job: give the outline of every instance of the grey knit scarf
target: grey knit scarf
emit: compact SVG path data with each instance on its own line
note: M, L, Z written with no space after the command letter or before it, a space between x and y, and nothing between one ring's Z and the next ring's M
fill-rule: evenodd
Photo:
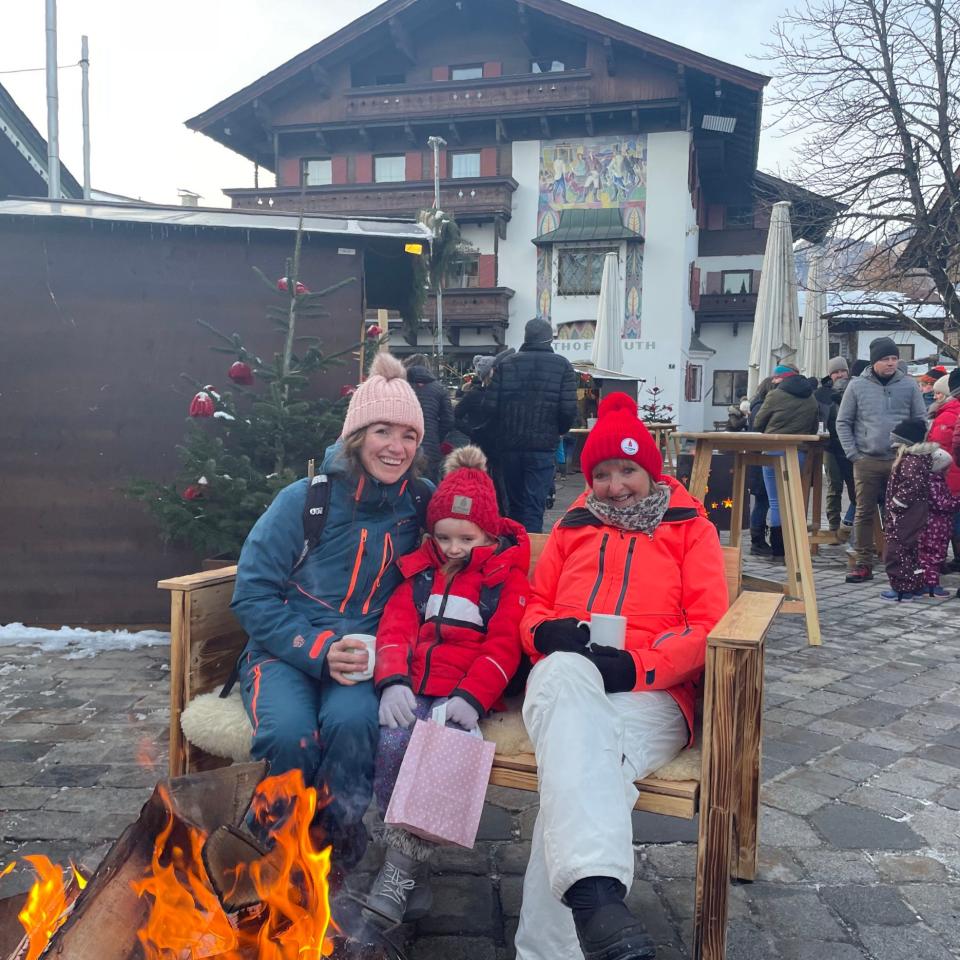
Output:
M586 508L602 522L624 530L645 532L651 535L660 523L669 505L670 489L666 485L656 484L649 495L635 504L625 507L617 507L604 502L597 498L593 492L588 494L585 504Z

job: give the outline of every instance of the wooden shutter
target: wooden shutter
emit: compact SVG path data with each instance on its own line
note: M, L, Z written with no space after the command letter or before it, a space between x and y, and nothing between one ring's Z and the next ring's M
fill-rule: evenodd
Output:
M496 255L492 254L481 254L479 258L478 281L478 286L482 288L493 288L497 286L496 269Z
M716 204L710 204L707 208L707 230L722 230L724 227L725 213L725 206Z
M281 157L279 163L279 167L277 179L277 185L281 187L298 186L301 184L301 171L302 161L300 157Z
M706 289L705 291L707 295L719 295L722 291L722 273L718 271L716 272L708 272L706 276Z
M484 78L494 78L502 76L502 63L495 61L492 62L485 62L483 65L483 70L482 74Z
M405 156L405 179L408 181L418 181L423 179L423 158L421 152L417 151L415 152L407 152Z
M480 154L480 175L483 177L492 177L497 175L498 157L498 151L496 147L486 147L481 149Z
M437 66L432 68L432 74L431 79L434 81L447 81L450 77L450 71L449 66Z
M761 270L752 270L752 293L757 294L759 290L759 286L761 277Z
M700 268L695 265L692 261L690 265L689 292L689 301L691 306L695 311L699 309L700 305Z
M373 158L372 154L356 154L354 160L354 182L359 183L369 183L373 182Z
M348 181L348 158L342 154L331 158L331 180L333 184L346 184Z

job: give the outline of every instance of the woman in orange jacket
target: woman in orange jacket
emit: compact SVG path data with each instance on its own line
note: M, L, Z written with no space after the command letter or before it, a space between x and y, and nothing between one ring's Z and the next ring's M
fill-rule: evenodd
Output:
M601 403L598 420L584 446L580 464L590 486L554 528L536 567L530 602L521 624L521 640L534 661L523 709L524 722L535 747L540 777L540 806L524 888L520 925L516 936L517 960L544 960L577 955L577 944L587 960L639 960L655 957L653 943L623 902L634 874L631 811L638 794L633 783L664 764L692 740L694 701L704 665L707 635L727 609L727 591L719 539L702 506L675 479L661 475L661 452L637 416L636 402L624 394L612 394ZM598 613L626 618L623 649L591 643L589 620Z

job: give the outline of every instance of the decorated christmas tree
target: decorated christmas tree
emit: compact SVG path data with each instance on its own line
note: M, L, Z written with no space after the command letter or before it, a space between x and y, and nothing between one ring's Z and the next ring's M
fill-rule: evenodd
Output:
M664 402L665 391L656 384L646 390L648 400L639 406L640 418L646 423L668 423L673 421L673 406Z
M238 333L226 335L207 322L199 321L217 342L210 348L214 353L233 358L219 383L207 383L183 375L197 390L189 406L189 421L184 441L177 450L182 466L175 482L166 484L140 478L128 486L128 494L145 502L159 524L162 540L187 544L202 556L237 557L247 533L281 488L306 474L309 459L319 458L340 433L351 387L344 387L338 400L318 396L315 387L318 377L356 349L329 356L323 354L321 340L313 333L319 320L330 315L322 307L327 294L353 281L353 277L314 293L300 279L301 235L298 231L293 259L287 262L287 275L274 282L255 270L274 300L266 309L266 320L278 336L278 349L268 361L247 349ZM380 330L371 330L365 354L374 353L380 343Z

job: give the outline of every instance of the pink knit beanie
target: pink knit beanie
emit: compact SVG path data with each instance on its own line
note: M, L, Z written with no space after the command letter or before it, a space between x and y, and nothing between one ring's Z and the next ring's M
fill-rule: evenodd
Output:
M406 374L400 361L389 353L381 350L374 359L368 378L360 384L352 395L345 419L341 436L345 438L371 424L379 422L407 426L416 431L418 444L423 441L424 423L421 405L413 389L407 381Z

